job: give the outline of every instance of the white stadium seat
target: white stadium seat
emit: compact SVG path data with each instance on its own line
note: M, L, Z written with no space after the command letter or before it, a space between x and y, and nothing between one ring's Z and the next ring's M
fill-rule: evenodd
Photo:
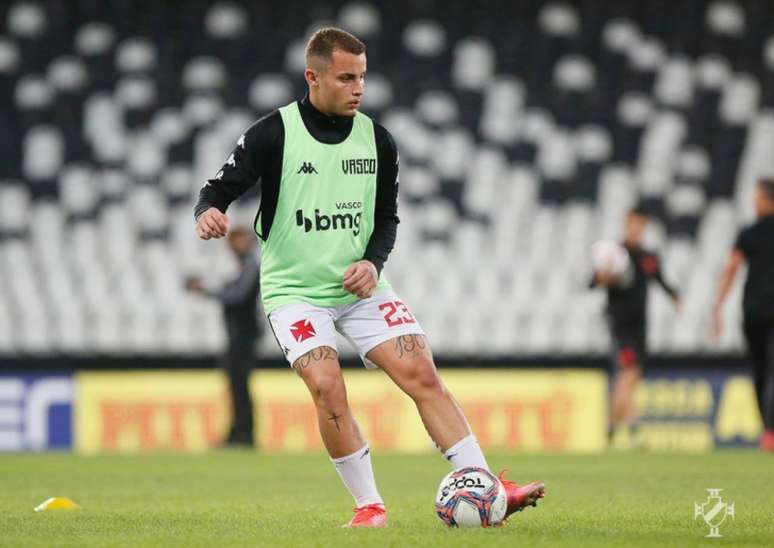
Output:
M698 21L677 20L656 32L646 12L635 20L627 5L590 14L593 3L550 1L533 9L506 2L496 14L474 9L463 24L422 5L394 13L382 2L357 1L317 7L301 25L275 27L279 13L249 2L219 1L169 14L181 27L168 34L196 36L184 48L154 22L146 31L97 7L74 10L64 3L19 0L8 4L0 47L0 93L10 104L0 135L5 153L0 180L0 354L168 354L196 356L221 350L226 342L218 303L185 293L181 280L198 273L213 285L227 274L231 257L224 244L196 239L192 207L203 182L215 176L242 134L256 119L293 100L304 90L306 36L321 25L339 25L364 38L370 50L363 109L391 133L400 152L400 226L385 274L421 320L439 354L493 357L538 354L600 354L610 351L602 291L589 291L590 247L596 240L621 240L626 211L639 202L655 213L644 238L660 254L666 277L683 292L685 313L677 316L668 297L656 289L649 294L649 347L656 352L738 352L744 345L739 327L729 328L717 344L709 337L708 307L737 232L754 218L752 198L759 175L774 175L774 38L749 3L724 0L703 3ZM263 197L253 189L228 210L232 225L250 226ZM741 288L738 282L723 313L728 326L738 325ZM280 357L270 333L260 344L263 350ZM678 36L701 28L702 36Z

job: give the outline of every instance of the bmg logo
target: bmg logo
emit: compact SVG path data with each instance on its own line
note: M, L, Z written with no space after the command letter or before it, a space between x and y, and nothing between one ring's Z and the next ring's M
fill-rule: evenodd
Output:
M361 225L362 212L353 213L338 213L330 215L325 214L321 214L319 209L315 209L314 214L314 220L308 218L304 216L303 210L300 209L296 211L296 225L304 228L304 232L309 232L313 229L317 231L340 230L352 230L354 236L359 236Z

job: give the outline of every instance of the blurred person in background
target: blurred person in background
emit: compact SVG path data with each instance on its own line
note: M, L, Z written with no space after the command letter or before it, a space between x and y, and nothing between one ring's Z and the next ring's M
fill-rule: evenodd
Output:
M222 446L253 446L254 438L253 405L249 391L249 375L256 362L255 345L262 331L258 318L259 267L256 257L255 238L247 228L235 227L228 235L228 243L238 262L238 274L218 290L206 290L199 278L189 278L186 282L186 289L216 299L222 304L224 318L228 340L226 352L222 359L223 366L228 376L232 407L232 424Z
M743 296L743 329L750 357L753 363L753 375L757 401L764 428L760 444L762 450L774 453L774 179L763 179L758 182L755 197L755 205L757 220L754 224L742 230L738 236L722 275L713 312L713 328L715 337L719 338L722 332L722 307L742 263L749 265Z
M350 409L337 349L337 331L355 345L366 368L380 367L413 401L432 440L455 469L489 466L463 412L438 375L429 343L420 325L380 273L394 245L397 231L398 150L389 131L358 111L365 88L366 47L358 38L340 29L326 28L317 31L307 43L305 76L309 94L261 118L247 130L219 173L203 186L195 210L198 236L204 239L223 237L228 230L227 206L260 179L262 200L255 227L262 241L261 283L263 304L275 336L290 365L304 381L315 404L320 434L336 471L355 501L355 514L346 527L386 527L387 511L375 483L370 449ZM545 494L543 482L533 482L524 486L502 479L507 495L507 515L533 505Z
M600 269L594 271L590 287L606 288L608 300L606 312L612 343L611 363L613 370L613 382L609 410L608 442L612 444L615 434L622 425L628 429L630 439L636 442L639 417L635 397L637 387L641 379L643 368L647 363L647 313L646 309L648 285L651 280L656 281L669 295L678 309L680 304L678 292L664 280L657 255L643 248L642 239L650 218L644 209L637 207L626 214L623 247L628 256L628 270L622 274Z

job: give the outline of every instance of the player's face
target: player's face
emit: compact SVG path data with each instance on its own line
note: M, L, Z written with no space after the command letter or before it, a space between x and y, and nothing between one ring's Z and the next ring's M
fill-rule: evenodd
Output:
M317 99L317 107L327 114L343 116L354 116L360 105L365 86L366 60L365 53L357 55L339 50L334 50L331 61L320 72L316 71Z
M764 189L759 184L756 188L755 197L755 209L758 217L762 217L770 213L774 208L774 200L768 197Z
M646 227L648 220L646 216L637 214L629 214L626 219L625 232L626 241L639 242Z
M247 232L241 231L234 231L229 236L229 243L232 249L237 253L245 253L251 250L252 246L252 241Z

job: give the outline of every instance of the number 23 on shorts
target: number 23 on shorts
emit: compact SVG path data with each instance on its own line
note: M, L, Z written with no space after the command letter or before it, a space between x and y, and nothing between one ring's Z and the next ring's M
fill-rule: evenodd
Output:
M403 324L411 324L417 322L406 306L402 301L391 301L378 305L379 310L383 312L385 321L386 321L388 327L394 327Z

